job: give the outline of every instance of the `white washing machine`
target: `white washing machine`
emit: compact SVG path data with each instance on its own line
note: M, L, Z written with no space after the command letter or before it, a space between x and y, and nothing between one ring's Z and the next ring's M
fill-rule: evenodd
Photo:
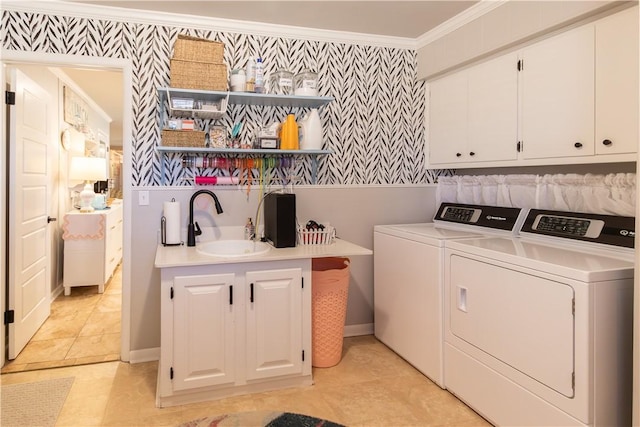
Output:
M518 237L458 240L445 243L445 343L444 347L445 387L495 425L566 426L631 426L632 366L633 263L634 218L536 210L530 210Z
M432 223L392 225L382 225L374 227L374 328L376 337L441 387L444 387L443 372L443 288L444 242L448 240L476 237L484 235L511 234L523 218L520 208L509 208L443 203L439 208Z

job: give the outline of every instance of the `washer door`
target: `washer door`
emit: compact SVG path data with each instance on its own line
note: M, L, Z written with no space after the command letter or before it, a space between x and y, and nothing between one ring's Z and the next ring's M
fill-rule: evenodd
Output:
M574 323L573 306L574 290L569 285L452 254L450 266L450 329L454 335L530 377L568 397L574 397L573 377L574 365Z

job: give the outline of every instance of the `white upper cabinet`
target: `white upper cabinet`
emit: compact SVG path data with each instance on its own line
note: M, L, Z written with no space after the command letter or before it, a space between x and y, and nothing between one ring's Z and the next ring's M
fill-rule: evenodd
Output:
M437 80L430 84L429 136L429 164L448 164L464 162L479 162L515 160L517 156L517 54L509 54Z
M639 40L638 7L636 6L534 43L521 49L429 82L429 110L427 124L427 147L430 166L442 168L469 168L635 161L639 139Z
M638 143L638 124L639 110L638 96L639 88L638 84L639 70L638 60L639 42L638 7L634 7L597 22L595 26L596 44L595 73L596 101L595 146L596 154L636 153Z
M594 155L594 26L584 26L528 47L522 51L523 65L520 75L522 100L521 107L521 138L523 145L523 159L580 156Z

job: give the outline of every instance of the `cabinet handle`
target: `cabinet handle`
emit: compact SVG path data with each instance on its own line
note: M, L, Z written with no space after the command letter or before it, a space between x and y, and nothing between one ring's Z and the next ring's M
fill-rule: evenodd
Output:
M475 152L470 152L470 154L469 152L470 156L475 156Z
M457 154L456 152L456 157L461 157L462 155L462 154L458 152Z
M229 288L229 304L232 305L233 305L233 285L230 285Z
M254 283L251 283L250 286L250 302L253 303L254 301Z
M606 139L602 141L602 144L606 146L608 146L612 145L612 141L608 139Z
M584 145L582 143L578 142L577 141L574 145L575 148L580 148Z

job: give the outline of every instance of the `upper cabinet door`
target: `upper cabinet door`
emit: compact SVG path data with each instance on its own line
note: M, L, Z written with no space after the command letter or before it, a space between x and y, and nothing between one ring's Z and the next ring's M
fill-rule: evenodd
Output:
M588 25L567 32L531 46L523 50L523 69L520 74L522 85L521 135L524 145L523 157L527 159L559 157L587 156L594 155L594 26Z
M597 22L595 26L596 36L596 129L595 146L596 154L636 153L638 143L638 118L639 114L638 101L639 88L638 83L639 69L638 60L639 42L638 7L634 7Z
M468 141L467 150L468 160L472 162L513 160L517 159L517 128L518 88L517 53L511 53L473 67L468 70Z
M428 132L429 138L428 144L429 164L435 164L452 163L464 161L468 156L463 155L467 150L467 71L461 71L434 81L430 83L429 114Z

